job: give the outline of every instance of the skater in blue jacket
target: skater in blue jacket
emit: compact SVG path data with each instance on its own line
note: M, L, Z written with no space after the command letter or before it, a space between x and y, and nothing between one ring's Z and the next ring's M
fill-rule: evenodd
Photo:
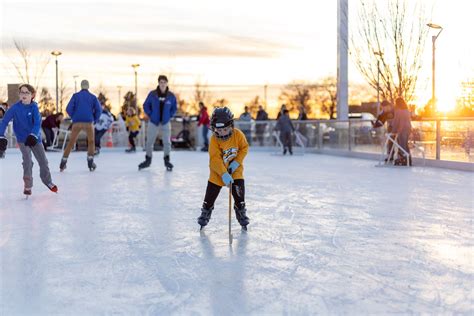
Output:
M20 100L9 108L0 124L0 157L4 157L8 142L5 136L5 131L10 121L13 120L13 128L23 159L23 164L24 194L28 196L32 193L33 182L32 171L33 164L32 157L32 152L35 157L39 165L40 171L40 177L43 183L53 192L57 192L58 188L52 181L44 148L41 141L41 134L40 130L42 122L37 103L33 101L36 93L35 88L28 84L24 84L19 87Z

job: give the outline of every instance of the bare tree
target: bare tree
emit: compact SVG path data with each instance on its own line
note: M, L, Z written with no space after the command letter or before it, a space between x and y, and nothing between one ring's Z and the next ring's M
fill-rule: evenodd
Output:
M252 117L256 117L256 115L259 109L259 106L263 104L263 102L265 101L261 100L260 96L255 96L254 98L245 104L245 106L247 106Z
M315 88L314 84L298 81L294 81L283 87L279 97L280 101L286 104L287 108L290 112L296 112L299 106L304 106L305 110L309 114L313 112L311 100L311 91Z
M316 105L319 105L321 109L321 112L328 114L330 119L335 119L336 112L337 106L337 79L334 77L326 77L321 80L315 85L314 98Z
M42 114L42 116L46 116L54 112L56 108L55 103L50 93L49 93L48 89L43 87L39 93L38 104L39 109Z
M14 40L14 45L19 55L19 60L15 60L11 59L10 60L16 71L18 76L22 83L27 83L33 85L37 91L47 66L50 60L50 56L42 54L35 56L33 56L25 43L18 40Z
M351 54L357 68L373 88L377 90L377 78L379 71L377 65L378 60L380 67L380 91L382 98L393 101L396 97L401 96L408 102L413 100L419 72L422 64L422 56L425 45L425 40L428 34L426 10L421 1L393 0L384 1L368 0L361 0L358 18L358 30L352 34Z
M195 87L193 97L193 101L191 102L192 110L198 111L199 109L199 102L203 102L205 104L211 104L212 102L212 96L208 88L207 84L203 83L199 80L195 82L194 87Z

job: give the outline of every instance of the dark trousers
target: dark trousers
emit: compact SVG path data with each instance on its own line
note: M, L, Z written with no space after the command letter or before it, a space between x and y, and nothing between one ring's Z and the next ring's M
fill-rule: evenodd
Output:
M232 194L234 201L234 208L239 209L245 208L245 186L244 179L236 179L232 185ZM208 181L208 184L206 190L204 201L202 207L205 209L212 209L222 187Z
M107 131L106 129L102 130L99 130L95 129L95 147L97 148L101 148L100 143L103 136Z
M54 140L54 131L50 128L42 127L43 131L46 137L44 138L46 138L44 142L44 146L45 148L50 146L53 144Z
M292 135L290 131L286 132L281 132L280 137L280 139L283 145L284 151L287 147L289 151L292 152Z
M140 131L136 131L134 132L129 132L129 142L132 148L135 148L136 147L135 143L135 139L137 136L139 132Z

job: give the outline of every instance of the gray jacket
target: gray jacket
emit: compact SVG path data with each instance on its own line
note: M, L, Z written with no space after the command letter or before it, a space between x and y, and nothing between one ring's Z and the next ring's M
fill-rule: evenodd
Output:
M394 117L392 121L392 133L396 133L400 135L409 135L411 132L411 113L406 109L395 109L394 112Z
M276 124L275 129L280 131L281 133L290 132L294 131L295 129L289 117L285 115L281 115Z

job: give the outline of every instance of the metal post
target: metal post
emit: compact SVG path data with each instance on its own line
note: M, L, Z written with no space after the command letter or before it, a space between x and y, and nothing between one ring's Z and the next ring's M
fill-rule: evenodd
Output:
M122 88L121 86L117 86L118 90L118 104L120 110L121 96L121 88Z
M52 50L51 55L55 56L56 75L56 113L58 113L59 109L59 96L58 79L58 56L59 56L63 53L59 51L53 51Z
M436 160L440 160L441 144L441 121L440 119L436 119Z
M436 104L435 82L435 44L437 36L432 36L432 106L435 112L436 112L437 109Z
M56 55L55 65L56 67L56 113L60 112L59 111L59 96L58 79L58 59Z
M137 100L137 73L136 69L134 73L135 77L135 97Z
M337 120L348 120L348 36L349 32L348 25L348 0L338 0L337 15Z
M266 83L264 86L264 98L265 106L267 106L267 90L268 86Z
M74 80L75 93L77 93L77 81L78 75L75 75L73 76Z
M437 34L432 36L432 99L431 101L433 109L436 112L437 109L435 87L435 56L436 44L436 40L442 32L443 28L439 25L432 23L428 23L427 26L433 29L436 29L440 31Z
M352 147L351 142L352 138L351 127L351 122L349 119L348 124L348 150L351 151Z

